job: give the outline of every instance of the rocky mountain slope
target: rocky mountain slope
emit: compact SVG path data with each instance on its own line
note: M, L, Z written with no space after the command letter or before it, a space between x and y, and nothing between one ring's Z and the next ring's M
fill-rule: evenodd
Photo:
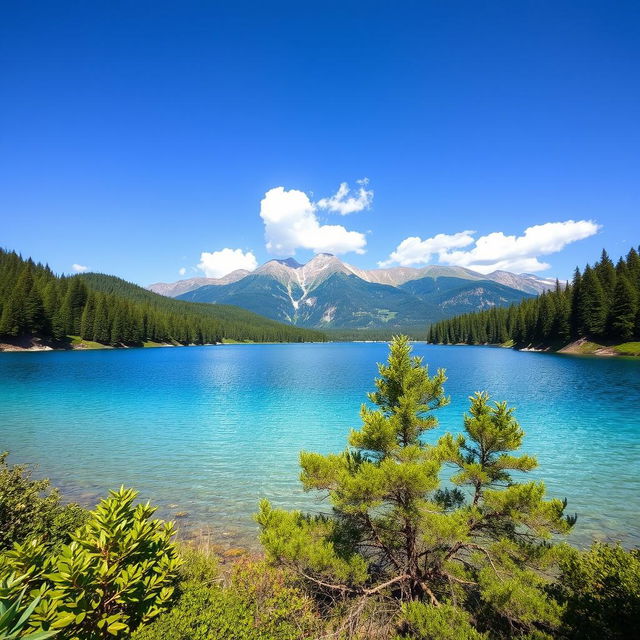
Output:
M207 285L221 285L230 284L239 280L250 274L250 272L243 269L238 269L220 278L196 277L182 280L172 283L156 283L152 284L147 287L152 292L169 297L177 297L182 294Z
M183 300L236 305L277 320L305 327L332 328L384 328L395 329L424 326L437 320L461 313L510 304L531 296L551 287L551 283L533 276L500 272L484 275L462 267L430 266L419 268L398 267L386 269L362 270L348 264L329 254L319 254L303 265L292 259L269 261L251 273L238 277L238 272L233 272L231 282L214 281L192 288L197 278L164 286L166 291L182 291L168 294ZM155 291L160 292L157 285L153 285Z

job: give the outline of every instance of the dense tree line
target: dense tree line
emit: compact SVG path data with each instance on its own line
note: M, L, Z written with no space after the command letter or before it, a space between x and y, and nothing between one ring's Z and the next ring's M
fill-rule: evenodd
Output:
M600 259L593 266L587 265L582 272L576 267L572 282L565 286L557 282L555 289L507 308L494 308L485 311L461 315L435 323L430 327L428 341L434 343L502 344L511 341L517 346L559 347L581 338L604 342L626 342L640 337L640 258L637 250L632 248L627 255L614 264L604 249Z
M48 266L23 258L14 252L0 250L0 337L11 338L34 336L56 343L63 343L73 336L107 345L136 345L147 341L186 344L203 344L219 342L224 339L283 342L319 341L324 339L323 333L288 326L232 306L188 303L163 297L115 277L98 274L86 274L67 277L55 275Z

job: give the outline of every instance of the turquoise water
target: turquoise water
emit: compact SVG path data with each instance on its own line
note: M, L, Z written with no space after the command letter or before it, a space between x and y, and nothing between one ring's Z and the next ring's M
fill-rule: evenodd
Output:
M222 543L251 545L255 531L251 517L261 496L287 507L318 508L317 500L299 489L297 459L299 449L325 452L342 450L348 430L359 425L358 412L376 372L375 362L386 359L386 344L326 344L294 345L239 345L99 351L0 354L0 449L11 450L11 461L37 463L41 474L51 477L67 496L90 505L109 489L125 483L159 505L163 517L187 511L188 515L178 520L184 533L205 527ZM445 347L417 344L414 349L433 368L446 367L452 404L440 412L441 426L429 435L434 440L446 430L460 431L469 394L484 389L518 407L516 413L527 433L525 449L539 457L537 476L545 479L551 495L568 498L570 511L579 514L574 540L584 544L594 537L618 539L629 545L640 544L640 361L524 353L486 347Z

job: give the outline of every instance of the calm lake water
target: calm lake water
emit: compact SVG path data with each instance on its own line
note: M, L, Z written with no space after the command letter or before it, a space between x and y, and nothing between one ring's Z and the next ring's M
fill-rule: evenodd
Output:
M376 374L376 362L386 359L386 344L255 345L98 351L0 354L0 449L10 449L12 462L37 463L40 474L51 477L67 496L90 506L110 488L129 485L160 506L161 516L189 513L178 520L184 533L207 526L213 538L231 545L251 545L256 533L251 517L261 496L287 507L318 508L319 502L299 488L297 459L300 449L327 452L344 449L348 429L359 426L358 410ZM446 367L451 405L439 412L440 426L428 436L433 441L446 430L460 432L469 394L485 388L497 399L516 405L516 414L527 433L524 450L537 455L541 466L534 474L545 479L550 495L568 498L570 511L580 516L573 540L585 544L595 537L621 540L627 545L640 545L640 361L525 353L487 347L446 347L417 344L414 350L433 368Z

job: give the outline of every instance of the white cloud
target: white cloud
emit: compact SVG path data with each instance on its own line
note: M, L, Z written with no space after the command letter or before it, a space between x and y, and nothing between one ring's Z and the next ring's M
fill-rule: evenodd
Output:
M352 252L362 254L366 245L366 239L363 233L348 230L341 225L322 225L315 214L316 207L305 193L296 189L286 190L282 186L268 190L261 202L260 215L264 222L268 251L279 256L294 255L297 248L310 249L317 253L326 252L337 254Z
M419 237L411 237L407 238L400 243L394 252L391 253L389 259L378 263L380 267L386 267L396 263L402 266L408 266L414 264L427 263L433 255L450 249L466 247L474 242L473 235L475 231L464 231L453 234L438 234L434 237L423 240Z
M187 268L183 267L178 270L179 275L183 276L185 275L187 270L185 269Z
M201 260L197 267L208 277L219 278L237 269L244 269L248 271L253 271L257 266L257 261L254 255L251 251L244 252L240 249L235 249L225 248L216 252L201 252Z
M83 265L75 263L71 266L73 270L78 273L82 273L88 271L88 266Z
M506 235L502 232L494 232L476 239L472 237L475 232L467 231L451 235L441 234L425 240L415 237L405 239L381 266L387 266L395 263L405 266L416 264L426 264L436 257L438 262L443 264L461 266L483 273L489 273L497 269L513 271L518 273L542 271L549 268L549 264L538 259L541 256L552 254L560 251L569 244L586 238L596 234L602 226L590 220L551 222L527 228L521 236ZM468 250L459 250L474 243L474 247Z
M350 189L347 182L341 183L336 194L329 198L322 198L316 203L318 208L324 209L344 215L360 211L370 207L373 200L374 192L365 188L369 182L368 178L356 181L360 185L356 196L350 196Z

